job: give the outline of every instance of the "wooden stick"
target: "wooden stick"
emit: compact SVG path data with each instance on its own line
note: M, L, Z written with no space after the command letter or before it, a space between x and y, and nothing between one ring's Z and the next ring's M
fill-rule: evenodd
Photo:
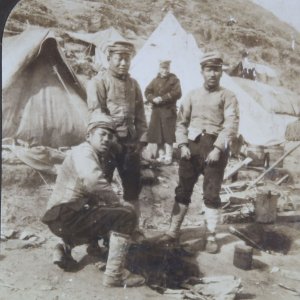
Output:
M238 172L238 170L242 168L245 165L249 164L253 159L248 157L247 158L243 160L243 161L239 163L225 174L224 176L224 180L228 179L229 178Z
M279 185L283 182L283 181L289 177L289 174L284 175L282 178L281 178L274 184Z
M297 144L285 153L271 166L264 172L255 180L250 184L246 190L248 190L252 188L268 173L273 169L287 156L297 148L300 146L300 142Z
M236 227L230 226L229 229L230 233L247 242L253 247L258 248L258 249L268 253L264 248L255 242L255 241L248 237L244 234L235 228Z

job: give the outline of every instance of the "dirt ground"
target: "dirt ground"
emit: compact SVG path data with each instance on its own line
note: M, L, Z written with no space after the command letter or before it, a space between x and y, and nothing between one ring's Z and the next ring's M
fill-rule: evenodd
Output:
M10 166L2 165L1 231L8 236L1 241L0 268L0 299L24 299L28 300L35 299L121 299L176 299L176 296L163 295L147 286L136 288L103 288L102 283L103 272L95 266L97 258L87 255L85 246L76 247L73 252L74 258L79 262L77 270L66 273L51 263L52 249L59 239L52 235L45 225L40 222L40 218L43 214L55 178L43 175L43 179L34 171L23 165ZM241 242L238 238L230 234L228 230L229 224L220 225L217 236L221 245L220 253L214 255L205 253L202 248L193 254L186 257L178 257L178 261L185 260L198 269L200 276L210 276L233 275L241 279L243 290L237 295L236 299L297 299L298 295L292 289L299 290L300 250L300 222L288 223L276 222L275 224L262 226L263 230L277 233L266 243L270 243L271 254L254 249L252 269L247 271L238 268L233 265L234 247ZM156 184L148 184L144 186L141 196L142 214L142 224L147 236L151 236L168 228L169 219L174 197L174 189L176 185L178 166L176 162L171 166L165 166L154 170L156 180ZM183 225L183 231L193 239L203 236L203 218L201 206L201 183L195 187L191 206ZM161 268L159 261L155 261L151 268L152 276L159 277ZM237 228L242 229L255 224L233 224ZM172 272L177 272L175 266Z

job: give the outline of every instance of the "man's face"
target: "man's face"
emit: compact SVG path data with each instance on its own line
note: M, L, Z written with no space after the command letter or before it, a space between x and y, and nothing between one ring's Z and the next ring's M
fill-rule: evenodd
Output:
M120 75L127 75L130 67L131 59L131 55L126 53L112 53L109 58L109 64L111 69L113 69L116 73Z
M206 87L210 88L214 88L218 86L222 75L222 68L218 66L204 66L202 69L202 74L204 79L204 83Z
M96 151L96 152L100 153L104 153L107 152L110 148L112 143L113 137L113 133L109 130L102 128L94 128L88 135L87 140Z
M159 70L159 74L163 77L166 77L170 72L170 66L160 66Z

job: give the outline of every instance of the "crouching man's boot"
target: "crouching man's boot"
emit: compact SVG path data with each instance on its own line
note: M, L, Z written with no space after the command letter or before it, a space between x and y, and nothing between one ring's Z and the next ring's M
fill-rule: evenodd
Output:
M166 243L166 244L175 242L178 240L181 226L188 209L188 206L177 202L175 202L173 207L171 219L171 223L168 231L160 238L158 242L161 243Z
M140 201L138 200L132 202L135 212L137 216L137 224L135 229L131 236L134 241L138 243L139 243L145 240L146 238L142 228L141 228L140 224L141 216Z
M57 265L62 269L67 270L75 266L77 262L73 258L71 254L71 251L72 249L70 245L66 243L59 243L55 246L54 250L52 260L53 263Z
M139 286L144 284L145 280L142 276L133 274L128 271L124 268L126 257L130 244L130 238L128 235L112 232L110 236L109 251L108 256L105 273L104 274L103 285L109 287L123 287L125 286L130 287Z
M216 227L219 221L220 215L220 213L218 209L211 208L205 207L205 219L207 231L206 246L206 252L213 254L217 253L219 250L219 246L216 239L215 235Z

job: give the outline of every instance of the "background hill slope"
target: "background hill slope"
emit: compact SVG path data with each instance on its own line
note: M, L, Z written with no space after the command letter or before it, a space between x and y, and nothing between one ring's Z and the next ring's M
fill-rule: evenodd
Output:
M227 63L233 64L240 60L242 51L247 48L250 60L269 65L280 72L279 84L300 93L299 77L300 73L300 34L293 28L280 20L271 13L259 6L248 0L145 0L141 1L131 0L52 0L47 2L35 0L21 0L14 8L6 24L5 31L9 33L22 31L29 24L53 28L59 36L63 36L64 30L94 32L113 26L126 36L135 36L141 45L158 25L168 10L172 11L186 31L193 33L201 49L217 48L224 53ZM227 21L231 15L238 21L232 26L227 26ZM296 47L292 51L291 44L292 35L295 39Z

